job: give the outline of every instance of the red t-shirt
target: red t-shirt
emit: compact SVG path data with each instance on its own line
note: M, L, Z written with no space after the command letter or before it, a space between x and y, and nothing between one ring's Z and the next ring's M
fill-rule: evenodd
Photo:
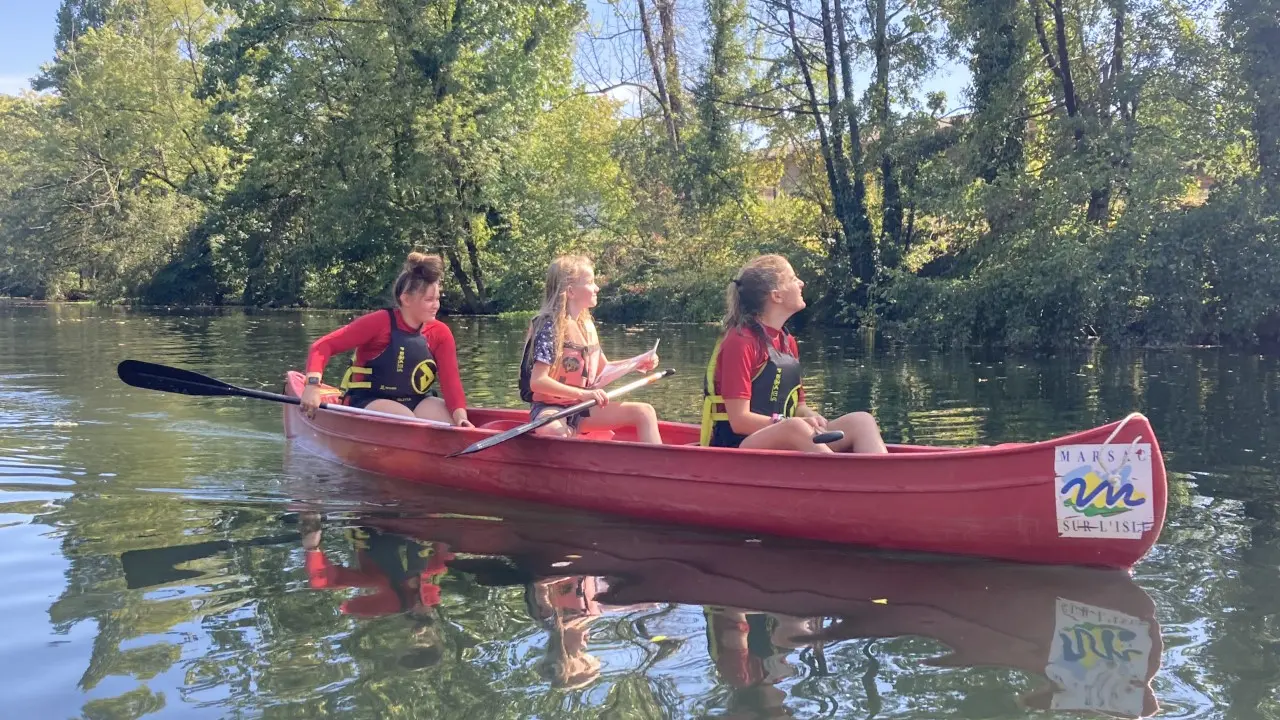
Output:
M734 328L729 331L723 341L714 374L715 387L721 397L728 399L750 399L752 379L768 361L768 352L755 331L747 328ZM763 326L766 336L775 349L783 353L798 357L798 347L794 337L788 334L785 347L781 330ZM805 399L804 390L802 386L798 393L798 399L802 404Z
M315 341L311 346L306 365L306 373L322 372L330 357L356 349L356 365L363 367L386 349L390 342L391 331L386 310L379 310L360 317ZM443 398L449 411L467 407L458 369L455 340L449 327L437 319L423 324L421 331L437 365L437 378ZM396 321L401 331L412 332L412 328L405 323L400 311L394 311Z

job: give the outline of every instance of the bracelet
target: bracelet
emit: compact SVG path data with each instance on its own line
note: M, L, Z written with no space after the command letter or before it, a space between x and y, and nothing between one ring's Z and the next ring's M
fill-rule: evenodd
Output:
M784 418L778 413L772 413L770 419L772 424L776 424Z

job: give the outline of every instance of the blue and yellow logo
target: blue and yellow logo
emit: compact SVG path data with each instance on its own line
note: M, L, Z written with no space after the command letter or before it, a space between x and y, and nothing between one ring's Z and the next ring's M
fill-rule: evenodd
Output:
M421 395L426 394L436 379L436 364L434 360L429 359L421 362L415 367L411 374L411 384L415 393Z
M1065 475L1061 493L1063 505L1087 517L1107 517L1127 512L1146 503L1147 499L1142 493L1138 492L1130 481L1131 467L1123 466L1114 478L1114 482L1110 482L1098 473L1093 465L1087 464L1078 467Z
M1083 622L1059 631L1062 648L1063 660L1087 669L1099 663L1113 666L1119 663L1128 663L1135 657L1140 657L1145 653L1133 647L1138 635L1132 630L1112 625Z

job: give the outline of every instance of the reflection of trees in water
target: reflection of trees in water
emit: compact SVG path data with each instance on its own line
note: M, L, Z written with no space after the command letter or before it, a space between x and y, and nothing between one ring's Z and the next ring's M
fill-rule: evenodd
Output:
M429 669L409 670L397 662L410 647L411 626L402 617L354 620L337 612L345 593L306 592L300 551L296 546L231 546L191 563L200 575L160 587L127 589L118 557L127 550L278 535L274 506L185 500L172 494L139 491L136 486L193 492L205 488L234 499L269 491L278 460L279 408L124 391L107 381L85 384L86 373L110 377L106 358L86 359L85 347L143 348L152 359L200 368L232 381L273 382L279 369L296 364L306 341L342 321L338 315L213 313L195 317L65 307L47 311L78 321L23 337L26 348L69 384L55 416L83 423L75 432L51 433L44 452L68 468L91 469L54 508L29 508L36 520L60 532L68 585L48 610L57 633L89 621L97 635L79 686L92 690L109 677L136 677L139 686L122 695L85 704L85 716L131 716L181 703L205 703L303 718L343 709L358 716L448 713L472 717L589 716L613 711L674 717L725 688L689 676L708 670L705 656L690 667L687 647L646 667L646 652L617 653L616 645L638 642L628 619L609 616L593 623L591 646L610 649L599 680L574 694L548 694L534 663L545 654L545 630L527 617L522 589L483 587L463 572L449 575L439 618L444 658ZM858 340L816 331L801 334L813 394L832 411L872 408L890 437L943 444L1039 439L1143 410L1156 426L1174 479L1191 474L1208 507L1174 506L1163 542L1137 576L1159 601L1169 643L1183 664L1162 673L1156 687L1177 702L1198 692L1235 716L1280 715L1272 689L1280 683L1280 652L1273 614L1280 557L1276 447L1280 447L1280 372L1274 359L1204 350L1149 352L1096 349L1044 358L876 349L869 356ZM998 669L922 667L920 661L945 652L935 640L907 637L828 644L825 649L828 674L815 673L803 649L790 660L801 674L778 685L797 716L836 703L854 715L912 713L922 716L1021 716L1015 698L1037 684L1018 672ZM515 402L506 388L523 327L462 317L455 322L468 385L502 405ZM664 358L682 373L648 397L666 416L693 419L701 367L714 336L698 325L653 329L664 337ZM621 356L646 349L647 336L604 327ZM153 681L176 667L185 678L178 692ZM338 538L325 541L333 554L349 560L351 550ZM680 607L672 615L687 620L701 609Z

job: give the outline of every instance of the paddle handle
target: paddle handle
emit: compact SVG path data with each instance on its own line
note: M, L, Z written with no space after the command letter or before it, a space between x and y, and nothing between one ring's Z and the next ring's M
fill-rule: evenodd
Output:
M844 432L839 430L834 430L816 434L812 438L812 442L816 444L830 444L842 440L845 436Z

